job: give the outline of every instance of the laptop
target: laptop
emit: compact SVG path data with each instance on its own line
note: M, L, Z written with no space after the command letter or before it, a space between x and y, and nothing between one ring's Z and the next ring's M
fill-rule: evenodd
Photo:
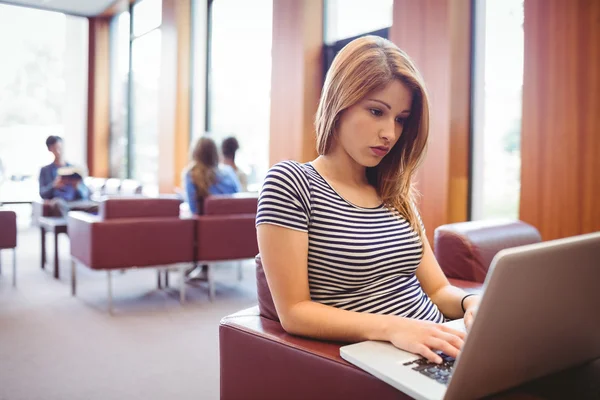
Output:
M341 357L414 398L424 400L462 400L479 398L502 391L529 381L600 357L600 255L600 232L502 250L493 259L484 284L484 294L476 317L458 359L441 354L445 361L440 365L429 363L420 356L398 349L386 342L368 341L341 347ZM463 320L448 322L451 327L464 330Z

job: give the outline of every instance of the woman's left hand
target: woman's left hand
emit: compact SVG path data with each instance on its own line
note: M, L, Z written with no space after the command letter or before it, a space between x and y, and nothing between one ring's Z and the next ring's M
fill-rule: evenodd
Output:
M472 325L478 309L481 298L480 296L471 296L465 300L465 308L464 321L467 332L469 331Z

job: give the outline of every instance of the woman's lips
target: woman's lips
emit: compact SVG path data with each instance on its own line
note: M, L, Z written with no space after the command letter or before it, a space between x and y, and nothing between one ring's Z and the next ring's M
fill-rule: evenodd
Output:
M379 157L383 157L384 156L389 152L389 148L385 147L370 147L370 148L375 156Z

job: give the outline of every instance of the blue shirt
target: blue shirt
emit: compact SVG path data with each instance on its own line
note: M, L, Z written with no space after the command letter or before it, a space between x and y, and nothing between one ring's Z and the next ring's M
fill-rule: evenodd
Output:
M209 194L213 195L220 194L233 194L241 191L241 185L234 170L228 166L220 166L216 172L216 182L209 187ZM187 201L191 210L194 214L198 214L198 196L196 187L192 180L189 170L185 175L185 186L187 197Z
M76 187L71 185L66 185L60 188L54 188L53 185L60 167L53 163L41 168L39 179L39 194L42 199L46 199L61 198L67 201L84 200L88 200L90 195L89 190L82 181ZM68 162L65 166L71 166Z

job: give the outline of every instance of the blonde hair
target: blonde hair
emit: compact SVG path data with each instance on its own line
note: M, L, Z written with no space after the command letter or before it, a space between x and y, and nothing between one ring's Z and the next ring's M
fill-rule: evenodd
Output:
M368 93L384 87L394 80L399 80L411 90L413 96L410 115L406 121L401 135L397 143L376 167L366 168L367 179L375 188L386 206L395 209L405 218L422 240L423 234L415 204L417 192L413 184L413 178L424 156L427 143L429 126L429 109L428 98L423 80L409 56L388 40L374 36L365 36L352 41L339 52L327 73L315 120L317 139L317 150L320 155L325 155L330 151L338 120L342 112L362 100Z
M203 198L209 196L209 189L217 180L217 172L219 157L217 147L215 143L211 138L205 137L201 137L196 143L191 153L192 162L188 168L191 179L196 188L197 192L198 198Z

